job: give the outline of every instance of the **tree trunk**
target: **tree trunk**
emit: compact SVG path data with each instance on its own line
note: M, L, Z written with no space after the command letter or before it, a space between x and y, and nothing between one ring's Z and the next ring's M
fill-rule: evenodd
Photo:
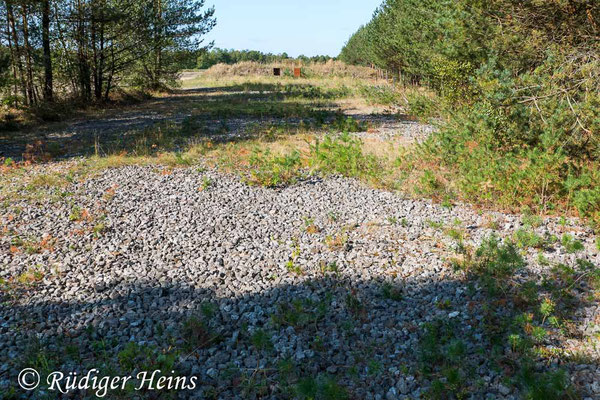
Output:
M19 88L18 87L18 83L17 68L16 64L17 56L15 53L14 48L12 44L10 21L9 17L7 12L6 29L6 33L11 61L11 67L13 75L13 90L12 95L15 96L13 102L13 106L17 108L17 99L16 97L18 93Z
M77 0L77 7L78 14L77 21L77 50L78 60L79 82L79 86L80 96L85 100L89 100L91 97L91 82L89 62L87 55L87 44L85 26L85 14L84 7L81 0Z
M54 11L55 23L58 41L63 50L64 54L68 54L69 52L64 33L62 28L61 21L59 17L61 14L57 3L55 1L54 6ZM74 94L77 90L78 86L77 79L75 76L75 71L76 69L73 64L69 57L64 57L63 62L66 64L67 68L65 69L69 79Z
M15 56L13 59L14 64L19 72L20 87L23 98L24 103L28 106L29 101L26 84L24 71L21 58L21 50L15 22L12 4L9 0L6 0L7 12L7 17L9 24L11 28L12 34L15 50Z
M104 17L105 3L103 0L93 0L92 3L90 35L93 54L93 66L94 90L94 96L97 101L101 101L103 98L103 89L106 84L105 63L105 37L104 33L105 27L105 21Z
M44 72L45 77L43 94L44 100L49 102L53 101L53 82L52 61L50 45L50 0L42 0L42 34L43 50Z
M25 49L25 53L27 85L27 91L29 98L30 104L34 104L37 100L34 88L33 72L33 68L32 51L29 39L29 35L28 16L29 13L28 8L25 2L21 2L22 15L22 19L23 45Z
M112 81L115 70L115 63L114 46L112 46L111 48L110 46L111 54L111 67L110 72L107 79L105 91L105 101L109 101L110 90L112 89L111 84L112 86Z
M155 16L156 20L155 25L155 35L154 39L155 61L152 87L157 90L160 86L160 82L162 75L162 28L163 30L162 23L163 25L162 16L162 0L155 0Z
M93 57L92 71L94 88L94 96L96 100L100 100L102 95L102 72L99 66L99 57L98 53L96 32L97 28L96 15L96 3L92 2L92 15L90 28L91 42Z

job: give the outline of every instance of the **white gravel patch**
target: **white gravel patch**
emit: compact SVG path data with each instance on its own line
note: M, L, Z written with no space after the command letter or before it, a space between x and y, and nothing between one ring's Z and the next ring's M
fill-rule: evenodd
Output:
M246 186L238 178L196 168L168 170L152 167L127 167L107 170L99 176L68 188L73 195L53 204L31 205L16 201L7 209L0 209L0 226L23 237L39 238L49 235L56 241L52 249L37 255L11 251L11 235L0 235L0 278L9 280L34 267L44 272L43 282L11 297L5 296L0 307L0 385L9 385L23 365L18 364L24 348L35 338L50 347L67 338L79 347L83 360L95 358L91 342L105 339L121 349L128 341L148 346L165 346L168 337L179 338L182 325L190 316L201 314L202 304L215 303L218 309L210 324L222 339L179 360L178 369L199 376L200 388L193 395L200 399L216 387L221 399L247 398L221 374L232 365L239 369L274 368L279 360L290 358L306 375L325 373L335 377L357 399L419 398L430 385L430 379L417 373L419 340L424 324L440 319L451 322L466 341L469 362L482 385L472 388L474 398L519 398L519 394L503 385L502 377L490 367L489 354L477 350L484 347L481 330L483 289L469 284L446 264L454 242L431 221L461 228L470 234L467 242L476 245L493 232L486 223L491 219L498 221L497 235L506 237L521 226L520 217L505 214L480 212L464 205L448 209L424 200L405 199L398 194L367 188L353 180L341 178L316 179L278 190ZM591 230L570 226L586 249L578 254L568 254L557 244L543 253L551 261L572 265L578 257L600 264ZM294 301L319 315L314 322L298 327L274 323L284 306ZM581 307L572 318L583 334L596 333L597 304ZM591 386L600 376L595 366L579 364L577 372L590 396L600 396ZM258 329L267 330L274 348L269 352L255 350L247 337ZM536 231L560 236L565 228L554 219L546 219ZM523 274L537 275L546 269L537 262L537 250L527 252L528 268ZM382 297L382 286L387 282L400 290L402 298L397 301ZM89 221L71 221L74 206L90 214ZM347 300L350 294L363 306L354 310ZM275 390L262 398L286 398ZM92 228L102 222L105 229L95 235ZM15 217L15 206L23 210Z

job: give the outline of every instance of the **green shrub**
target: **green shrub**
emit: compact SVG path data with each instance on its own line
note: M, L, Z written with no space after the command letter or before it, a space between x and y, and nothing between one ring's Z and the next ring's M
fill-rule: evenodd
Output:
M318 140L311 147L309 162L310 167L315 170L329 174L339 174L348 177L376 177L380 172L379 164L377 158L373 156L364 154L362 150L362 144L360 140L351 137L347 132L335 138L331 135L327 135L322 142Z
M273 349L273 344L269 335L262 329L257 329L251 337L251 342L254 347L259 350L269 351L269 350Z
M561 242L562 244L565 248L568 253L575 253L584 250L584 248L583 244L579 241L575 240L574 237L568 234L564 234L562 237Z
M245 180L250 184L259 185L269 187L278 187L284 185L289 185L295 183L301 175L300 169L301 165L300 153L294 150L292 153L280 156L273 155L268 151L263 151L255 148L250 159L250 165L252 168L251 175Z
M350 116L345 116L342 114L338 114L335 119L331 125L331 128L338 132L349 133L364 132L368 129L368 125L365 121L360 121Z
M188 350L190 350L207 347L219 338L218 334L212 332L209 326L208 318L206 316L200 317L194 316L185 321L181 331L183 339L185 343L184 347Z
M519 269L525 267L526 263L515 245L511 242L501 243L497 237L493 235L483 240L480 246L473 252L463 246L459 246L463 254L463 258L459 260L454 260L454 266L479 279L491 294L497 294L499 288L504 288L509 284L508 279Z
M364 97L369 104L388 105L397 105L401 103L403 99L401 93L396 90L393 86L387 85L381 85L377 86L373 85L369 85L367 86L360 86L360 93L363 98Z
M416 93L408 93L407 96L407 109L409 114L420 118L426 120L430 118L434 117L438 115L440 111L440 107L437 100L425 95Z
M542 1L494 0L486 1L456 0L451 8L446 1L385 0L370 22L353 34L339 56L345 61L365 65L373 65L388 71L400 72L406 81L432 88L439 97L432 99L420 93L409 94L407 100L410 113L422 117L439 116L440 128L411 166L429 165L446 185L464 200L515 209L528 208L533 212L574 211L600 225L600 82L598 48L598 31L589 20L599 20L600 2L585 1L585 7L574 7L563 1ZM556 35L556 26L560 26L566 35Z
M524 260L512 243L501 244L498 239L493 236L483 241L475 253L476 261L476 270L501 279L512 275L516 270L525 266Z
M385 299L387 299L396 301L400 301L403 299L403 295L402 288L387 282L382 287L382 294Z
M600 187L594 187L592 188L587 188L579 190L574 193L573 203L575 207L579 212L583 216L588 216L588 217L592 215L600 210Z
M567 374L561 370L549 372L536 372L533 365L527 364L522 367L518 375L518 379L524 390L523 398L529 400L548 400L571 399L577 398L572 392Z
M533 247L534 248L540 248L544 246L545 242L543 238L534 232L522 228L517 230L513 236L513 238L518 247L525 248Z
M280 303L275 314L271 318L275 326L291 326L297 329L305 328L310 325L316 328L316 324L325 317L327 310L327 304L323 301L316 301L306 298L304 299L294 299L293 301L289 302Z
M297 398L303 400L344 400L349 398L349 395L346 389L341 386L332 378L325 376L318 376L316 379L312 377L303 378L295 385L295 390Z

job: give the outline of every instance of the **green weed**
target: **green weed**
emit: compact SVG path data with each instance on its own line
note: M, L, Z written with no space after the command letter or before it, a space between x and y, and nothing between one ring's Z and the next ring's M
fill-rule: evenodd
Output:
M349 398L348 392L333 379L325 376L320 376L316 378L310 377L301 379L295 386L295 392L298 399L305 400L344 400Z
M291 326L297 329L301 329L310 326L316 327L316 324L325 317L327 310L327 305L325 301L320 301L316 302L310 299L298 299L292 301L279 304L277 311L272 317L272 320L275 326Z
M513 239L518 247L523 248L540 248L544 247L545 243L544 239L536 233L532 231L526 229L520 228L513 234Z
M259 185L269 187L276 187L293 184L298 180L301 175L300 170L301 163L299 151L293 151L292 153L280 156L272 155L268 150L266 151L255 149L250 159L250 166L253 168L250 176L246 181L250 184Z
M401 288L397 286L392 285L391 283L387 282L382 287L382 294L385 299L387 299L397 301L401 301L403 298L403 292Z
M523 224L527 227L536 228L540 227L543 223L543 219L539 216L537 215L527 214L523 216L522 220Z
M564 247L567 252L570 253L575 253L584 250L584 248L583 244L579 241L575 240L573 236L570 235L565 233L562 237L561 239L561 243Z
M366 178L376 178L381 172L377 159L373 156L365 155L362 150L362 145L360 140L351 137L346 133L334 138L330 135L326 136L322 142L318 140L312 145L309 160L309 166L314 170L322 172L326 174L337 174L349 177Z
M218 340L219 335L211 331L206 318L191 317L184 322L182 330L182 338L185 343L185 348L188 350L193 350L206 347Z
M294 260L288 260L285 265L288 271L297 275L302 275L304 272L301 266L295 263Z
M76 206L75 205L72 209L71 213L69 216L69 220L72 221L79 221L82 219L83 211L80 207Z
M398 105L403 101L402 94L396 90L393 86L387 85L373 86L375 85L366 85L360 87L360 93L362 97L366 99L369 104L388 105Z
M487 288L493 291L498 288L504 287L508 278L512 276L515 271L525 266L525 262L515 246L509 242L502 244L495 236L491 236L483 241L480 247L473 253L466 251L462 260L455 260L454 264L456 268L461 269L479 278L485 284Z
M561 370L550 372L536 372L534 365L527 363L520 370L517 378L519 383L524 389L523 398L534 400L554 400L573 399L577 398L573 392L568 377L565 372Z
M258 329L252 334L251 338L251 342L254 347L258 350L263 351L268 351L273 349L273 344L269 335L262 329Z
M361 122L350 116L345 116L339 113L334 121L330 125L333 130L337 132L348 133L365 132L368 128L368 124L365 122Z
M345 301L347 309L349 310L351 314L358 318L364 318L366 313L366 308L360 300L355 290L353 290L346 296Z

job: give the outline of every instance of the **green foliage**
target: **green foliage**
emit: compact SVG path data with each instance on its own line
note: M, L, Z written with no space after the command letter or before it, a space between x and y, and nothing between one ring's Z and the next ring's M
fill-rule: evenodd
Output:
M193 350L206 347L218 339L218 335L213 332L210 328L209 323L210 317L209 319L203 309L203 317L198 317L194 316L185 321L182 328L182 337L185 343L186 349Z
M527 227L536 228L540 227L543 223L543 219L540 217L536 215L527 214L522 217L522 221L525 226Z
M272 317L273 323L277 326L291 326L297 329L301 329L310 326L316 327L316 324L325 317L327 310L327 305L325 301L315 301L307 298L305 299L296 299L290 302L282 303L278 305L277 311Z
M571 391L570 384L567 374L561 370L543 373L536 372L533 365L525 364L519 373L518 379L524 390L524 394L523 398L529 400L548 400L571 399L577 398Z
M397 105L402 103L403 99L400 92L396 90L393 86L385 85L368 85L360 87L360 93L363 98L370 104L389 105Z
M584 248L583 244L579 241L575 240L571 235L565 233L562 237L561 242L565 249L568 253L575 253L584 250Z
M372 64L391 71L398 71L411 82L424 84L437 91L439 98L434 104L426 97L419 95L408 96L409 112L421 117L443 116L441 127L419 154L420 161L438 167L446 183L466 200L517 208L527 206L533 211L547 211L567 208L600 223L600 134L600 59L598 55L600 2L584 1L580 7L572 7L569 2L557 1L524 2L516 0L494 0L486 2L465 0L449 1L386 0L378 9L370 23L358 30L342 51L341 58L349 62L367 65ZM555 35L557 25L565 35Z
M349 177L376 177L380 171L377 159L373 156L365 155L362 150L362 144L360 140L352 137L347 132L337 137L328 134L321 143L318 139L315 144L311 146L311 151L309 161L309 165L314 169L329 174L338 174Z
M303 400L343 400L349 398L348 392L333 379L326 376L320 376L316 378L310 377L301 379L295 387L295 390L297 398Z
M367 126L366 122L361 122L350 116L345 117L344 115L339 114L333 122L332 121L331 127L336 131L346 133L366 132Z
M0 97L3 97L4 92L9 89L10 79L10 54L8 48L0 45Z
M355 34L353 34L344 47L340 55L340 59L348 64L361 65L371 65L375 56L372 53L373 48L369 43L370 34L367 27L361 26Z
M407 95L407 109L409 114L420 118L425 120L429 119L438 115L439 111L439 106L435 99L432 98L423 94L409 92Z
M543 247L544 243L544 239L533 231L521 228L515 232L514 237L515 242L518 247L525 248L533 247L534 248L539 248Z
M239 50L229 49L213 48L213 49L203 51L197 60L197 67L201 69L207 69L217 64L235 64L239 62L249 61L263 63L274 63L292 59L287 53L277 54L267 53L263 53L259 51L251 50ZM301 55L296 59L305 63L312 62L324 63L334 58L329 56L318 56L308 57Z
M170 371L175 367L176 353L163 353L157 354L158 350L154 348L146 346L142 346L134 342L128 342L122 350L117 355L117 360L123 371L131 371L137 368L143 370L161 369L163 371Z
M461 398L465 393L467 381L468 361L467 347L464 341L458 338L456 327L449 323L441 320L437 320L424 326L424 331L420 338L419 347L419 359L422 372L427 375L441 376L445 379L436 379L432 381L431 387L427 394L426 398Z
M389 283L385 283L382 287L382 294L385 299L387 299L397 301L401 301L403 298L403 293L401 288L392 284L388 282Z
M82 219L83 211L80 207L76 206L74 206L71 211L71 213L69 216L69 220L72 221L78 221Z
M270 350L273 348L273 344L268 334L262 329L257 329L251 337L251 342L254 347L259 350Z
M364 317L366 310L363 304L360 300L356 293L353 291L346 296L345 301L346 307L350 312L352 314L356 317Z
M502 243L499 239L492 235L484 240L480 246L473 252L459 245L459 247L463 254L463 258L459 260L454 261L455 268L460 269L478 278L485 286L491 294L497 294L499 289L505 288L508 283L508 279L519 269L526 265L525 261L514 244L509 241Z
M511 243L501 244L499 240L492 236L484 241L475 253L475 259L476 261L475 270L492 276L500 279L504 279L513 274L516 270L525 266L525 261L514 246Z
M255 149L250 159L250 165L252 168L251 175L247 180L248 183L269 187L278 187L284 185L289 185L295 183L300 176L300 171L299 169L301 165L300 154L298 151L293 151L292 153L280 156L273 155L268 151L263 151L259 149Z
M194 52L202 48L202 37L215 26L214 8L205 7L205 0L182 1L166 0L157 3L149 0L126 0L117 2L90 2L76 12L67 4L59 1L47 3L48 9L37 3L30 8L7 4L0 7L0 17L5 23L10 19L11 28L0 37L0 101L31 108L33 116L44 121L56 120L62 116L59 107L68 103L69 111L75 106L88 106L90 101L104 102L112 100L111 96L119 86L159 89L175 82L178 73ZM24 57L19 49L28 48L29 57ZM63 26L61 22L69 20L69 24ZM48 20L49 26L44 25L43 20ZM89 28L77 30L84 25ZM77 105L73 99L81 100Z

